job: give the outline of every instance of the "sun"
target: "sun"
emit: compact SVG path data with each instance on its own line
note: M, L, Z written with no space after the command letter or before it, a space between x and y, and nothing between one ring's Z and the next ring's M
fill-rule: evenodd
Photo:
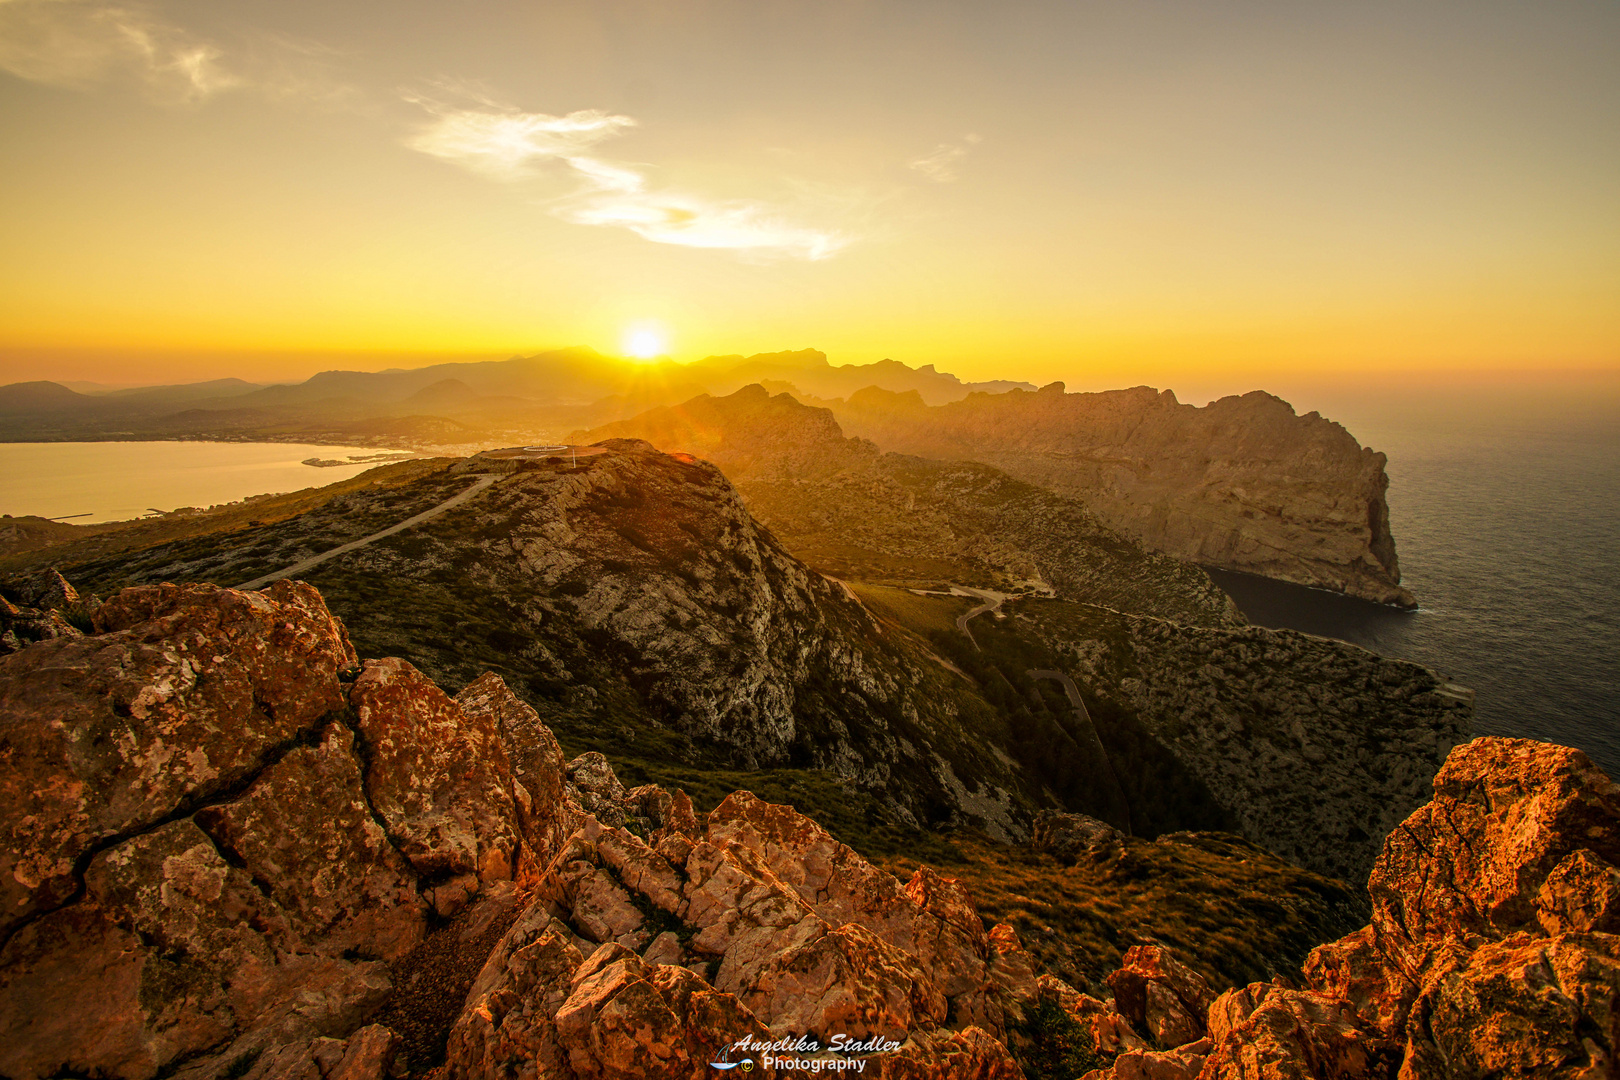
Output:
M660 324L649 322L638 322L627 328L622 339L622 349L626 355L643 360L648 360L668 353L669 334L666 328Z

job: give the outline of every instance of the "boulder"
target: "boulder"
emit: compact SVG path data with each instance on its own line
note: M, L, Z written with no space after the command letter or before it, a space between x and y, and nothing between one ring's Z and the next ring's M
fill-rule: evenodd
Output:
M1362 1080L1367 1077L1390 1076L1400 1057L1394 1044L1359 1027L1353 1011L1344 1001L1309 992L1292 990L1264 982L1225 992L1209 1010L1210 1049L1200 1075L1203 1080L1257 1080L1261 1078L1298 1078L1302 1080Z
M96 611L97 634L47 641L0 659L0 934L66 902L80 887L76 866L93 851L237 787L345 703L337 673L355 665L354 653L341 624L308 585L283 581L261 594L198 585L127 588Z
M1140 945L1131 947L1124 955L1122 968L1109 975L1107 981L1113 995L1116 1010L1140 1032L1148 1036L1160 1049L1171 1049L1200 1039L1205 1033L1205 1017L1216 996L1205 980L1173 957L1166 948L1156 945Z
M1614 1066L1620 1033L1613 1004L1620 990L1614 927L1620 846L1620 790L1578 750L1518 739L1482 738L1455 749L1434 781L1434 797L1389 836L1368 883L1374 909L1369 927L1313 951L1304 968L1313 995L1342 1009L1369 1047L1384 1039L1393 1048L1403 1076L1578 1077L1604 1075Z
M443 881L450 887L434 898L441 914L453 914L482 883L510 879L520 840L511 768L493 716L487 711L470 715L405 660L391 658L367 662L350 693L358 731L365 744L367 792L391 839L419 875Z
M1089 857L1105 851L1120 840L1121 834L1112 826L1095 818L1080 814L1041 810L1032 823L1030 844L1035 850L1047 852L1060 861L1072 865L1083 857Z
M488 672L464 688L454 699L465 715L476 723L491 725L499 736L509 763L524 853L532 874L542 871L579 823L566 798L567 762L556 739L532 707L517 698L497 673Z

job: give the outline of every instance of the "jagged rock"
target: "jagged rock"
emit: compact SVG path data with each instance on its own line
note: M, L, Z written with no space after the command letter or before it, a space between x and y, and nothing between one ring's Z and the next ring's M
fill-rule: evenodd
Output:
M391 1072L400 1038L388 1028L372 1024L357 1031L346 1040L323 1037L279 1046L262 1053L243 1076L243 1080L381 1080Z
M958 882L921 868L904 888L890 875L874 867L811 820L789 808L766 803L745 792L735 792L709 814L709 836L714 842L729 841L759 854L775 876L791 886L816 913L834 925L856 923L910 954L948 998L950 1013L955 1021L976 1023L998 1034L1003 1028L1002 1006L991 1000L988 964L989 945L981 922Z
M980 1028L968 1027L958 1031L941 1030L922 1032L912 1036L896 1052L868 1057L868 1068L858 1075L873 1075L884 1080L1025 1080L1026 1075L1001 1042Z
M1122 835L1115 828L1095 818L1084 815L1043 809L1035 817L1031 830L1030 846L1036 850L1046 852L1071 865L1081 857L1104 851Z
M447 879L448 888L435 901L442 915L455 912L479 883L511 879L519 838L510 766L494 721L488 713L468 714L407 662L392 658L367 662L350 695L367 751L366 787L390 837L420 875Z
M1434 781L1434 800L1414 812L1389 838L1368 883L1374 911L1369 927L1314 951L1304 969L1315 999L1335 1003L1368 1043L1387 1039L1407 1080L1441 1076L1580 1077L1603 1075L1613 1068L1620 1041L1620 1016L1613 1005L1620 992L1620 938L1596 928L1611 925L1615 858L1620 855L1620 789L1579 751L1520 739L1481 738L1455 749Z
M990 951L989 979L1009 1001L1022 1005L1034 1001L1038 994L1037 965L1034 957L1024 949L1015 929L1010 924L1003 923L993 926L986 936Z
M263 768L272 756L344 703L337 673L356 663L342 625L327 612L318 594L307 585L280 581L263 595L201 586L152 586L125 590L100 607L95 617L98 635L45 642L0 660L0 933L67 901L79 887L74 865L93 849L230 789Z
M1216 996L1203 978L1179 962L1163 946L1139 945L1128 949L1123 958L1123 967L1107 978L1117 1011L1139 1031L1149 1034L1160 1049L1170 1049L1194 1042L1205 1034L1205 1017Z
M1620 862L1620 789L1579 751L1520 739L1479 738L1454 751L1434 779L1434 799L1411 815L1387 840L1368 886L1381 948L1410 976L1421 970L1434 946L1443 941L1501 937L1520 930L1540 930L1538 904L1542 887L1566 859L1585 849L1581 862L1592 867ZM1551 917L1562 923L1569 913L1554 883Z
M532 707L518 699L495 672L488 672L464 688L454 700L469 718L492 725L499 734L510 765L523 842L523 855L534 874L542 871L578 824L566 803L566 760L556 739Z
M0 958L0 1072L13 1078L50 1076L66 1071L136 1078L151 1078L167 1065L229 1043L251 1025L261 1046L308 1034L350 1030L386 995L390 981L382 963L346 960L311 952L294 934L287 913L261 892L247 873L229 865L202 830L189 819L172 822L97 854L85 872L86 898L26 924L8 941Z
M1209 1032L1213 1047L1203 1065L1201 1080L1250 1080L1294 1078L1301 1080L1361 1080L1368 1077L1390 1075L1399 1056L1395 1045L1358 1027L1352 1010L1342 1001L1306 991L1291 990L1264 982L1225 992L1209 1010Z
M699 832L683 795L643 800L669 822L650 843L628 830L587 817L538 882L535 902L513 926L479 975L451 1041L451 1066L474 1076L496 1075L524 1055L573 1076L619 1076L639 1061L646 1075L698 1076L713 1057L697 1057L693 1040L716 1024L693 1025L687 999L722 1019L732 1038L703 1044L709 1054L746 1033L884 1035L909 1032L924 1037L891 1063L895 1069L937 1069L921 1046L975 1075L1001 1077L1010 1060L997 1034L976 1023L980 1015L998 1025L1016 997L991 977L993 947L960 884L924 869L903 887L792 810L739 791L720 804ZM1034 983L1031 965L1008 927L997 935L1004 984ZM623 806L628 800L604 761L587 771L591 786Z
M76 589L54 567L14 576L4 581L4 590L12 600L24 607L47 610L64 608L78 603L81 598Z
M1107 1069L1096 1069L1085 1074L1080 1080L1197 1080L1213 1045L1207 1037L1171 1050L1127 1050L1120 1053Z
M1112 1002L1104 1002L1079 992L1061 980L1049 975L1040 975L1037 981L1039 998L1052 1001L1085 1031L1091 1043L1099 1053L1112 1056L1128 1050L1145 1050L1150 1048L1143 1038L1136 1033L1130 1022L1115 1009Z

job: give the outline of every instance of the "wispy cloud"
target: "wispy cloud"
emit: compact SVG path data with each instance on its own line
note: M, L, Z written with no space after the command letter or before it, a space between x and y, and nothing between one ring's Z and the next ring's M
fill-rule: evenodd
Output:
M548 165L578 181L577 190L554 201L552 212L562 219L580 225L624 228L652 242L704 248L729 249L755 257L788 257L818 260L833 256L851 241L842 234L795 225L767 206L749 201L719 201L681 192L651 190L643 170L588 153L599 143L636 125L635 119L591 109L560 116L522 112L480 96L476 107L453 107L425 97L407 96L435 117L406 140L406 146L491 178L512 183L545 174Z
M198 101L239 85L242 80L223 67L221 49L157 18L141 8L83 0L0 0L0 68L26 80L56 85L83 87L120 72L132 73L159 95Z
M927 156L910 162L909 167L924 174L929 179L938 183L950 183L958 178L957 165L967 154L971 146L981 141L980 136L971 133L964 136L961 143L943 143Z
M0 0L0 70L33 82L83 89L118 77L134 77L153 97L167 102L196 103L226 91L247 90L275 100L333 104L352 97L355 89L331 76L331 51L319 45L281 36L258 34L229 56L225 48L161 18L143 6L97 0Z

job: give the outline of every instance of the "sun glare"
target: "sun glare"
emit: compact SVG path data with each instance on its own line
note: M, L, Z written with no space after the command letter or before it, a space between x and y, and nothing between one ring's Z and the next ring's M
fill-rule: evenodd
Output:
M637 323L626 329L622 342L623 352L627 355L638 359L647 360L667 353L669 336L664 326L648 323Z

